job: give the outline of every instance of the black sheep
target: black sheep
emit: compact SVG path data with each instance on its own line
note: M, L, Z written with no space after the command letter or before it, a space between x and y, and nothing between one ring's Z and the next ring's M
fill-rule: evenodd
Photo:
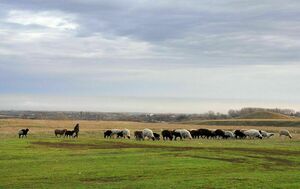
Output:
M174 138L174 140L176 140L178 136L179 137L181 141L182 139L181 133L177 132L174 130L173 129L172 134Z
M225 132L222 130L221 129L217 129L214 133L216 138L223 138L223 139L228 137L225 136Z
M135 131L134 134L136 140L144 140L143 132L141 131Z
M110 130L106 130L104 133L104 138L106 138L110 137L111 138L112 131Z
M215 137L215 133L212 131L208 129L198 129L198 133L201 138L205 138L209 139L210 138L214 138Z
M73 136L75 132L74 130L71 131L66 131L64 137L70 138L68 137L75 137Z
M198 130L193 130L189 131L193 139L194 139L198 138L199 140L199 134Z
M153 133L153 134L155 138L155 140L160 140L160 135L157 133Z
M24 136L27 138L27 135L29 131L28 127L27 129L21 129L18 133L20 139L22 135L22 139Z
M246 138L246 135L240 130L235 130L234 133L236 138L238 138L242 139Z
M117 138L123 138L124 136L123 131L121 131L117 133Z
M167 130L163 130L161 134L162 134L163 140L169 140L167 139L172 140L173 138L173 136L172 131Z

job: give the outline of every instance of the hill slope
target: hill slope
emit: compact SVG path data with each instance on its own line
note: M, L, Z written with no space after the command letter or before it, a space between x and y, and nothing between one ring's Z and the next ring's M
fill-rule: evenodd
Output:
M290 119L292 118L288 116L283 114L277 113L266 111L259 111L255 112L239 117L239 119Z

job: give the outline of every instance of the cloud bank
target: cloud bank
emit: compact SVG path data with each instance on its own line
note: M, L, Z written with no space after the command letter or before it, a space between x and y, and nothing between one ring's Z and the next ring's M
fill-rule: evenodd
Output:
M225 100L253 102L272 101L274 107L281 106L281 101L287 101L296 109L300 93L299 83L300 37L299 2L290 0L286 1L253 1L249 2L232 0L228 1L165 1L156 2L144 0L140 1L121 0L101 1L89 0L85 1L69 0L64 1L52 0L40 2L35 0L23 1L19 0L13 1L4 0L0 2L0 92L3 98L27 96L36 96L47 99L50 95L62 99L74 97L91 98L97 105L95 97L130 98L143 98L146 104L155 103L146 99L173 98L185 99L194 98L199 99L203 102L208 99ZM187 101L184 109L166 103L162 112L169 111L173 108L175 112L182 111L188 112L197 111ZM157 111L154 106L143 105L143 111ZM90 109L105 111L100 104L96 107L89 105ZM9 109L15 107L13 103L8 104L0 108ZM206 102L200 110L212 109ZM56 107L69 109L68 104ZM225 109L220 104L215 111ZM23 106L28 110L37 106ZM128 104L128 111L133 111L132 106ZM114 110L112 105L107 107L110 111ZM230 109L230 102L225 107Z

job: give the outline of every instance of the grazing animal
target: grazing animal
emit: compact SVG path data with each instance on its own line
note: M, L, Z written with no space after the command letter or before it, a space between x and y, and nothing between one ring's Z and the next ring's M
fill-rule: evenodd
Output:
M235 130L234 132L235 138L239 139L237 138L242 139L246 138L246 136L241 130Z
M279 136L288 136L291 140L292 137L289 131L285 129L281 130L280 129Z
M153 134L155 138L155 140L160 140L160 134L156 133L153 133Z
M122 133L124 138L127 137L129 140L130 138L130 130L126 129L121 130Z
M117 133L117 138L123 138L124 136L123 132L121 131Z
M214 131L215 137L218 138L224 138L222 139L227 138L229 138L225 135L225 131L221 130L222 129L218 129Z
M265 138L269 138L275 134L273 133L269 133L265 131L261 130L259 130L260 134Z
M75 137L73 136L75 132L74 130L70 131L67 130L65 133L64 137L70 138L68 137Z
M61 138L62 134L63 136L67 130L68 129L64 129L62 130L56 129L54 132L56 137L58 137L59 134Z
M112 137L114 137L116 135L117 137L118 133L123 132L119 129L111 129L111 133L112 131L111 136Z
M263 138L259 131L255 129L250 129L245 131L244 130L244 134L250 138L258 138L262 139Z
M231 131L225 131L225 134L226 138L235 138L235 136L233 132Z
M207 139L215 137L215 133L212 131L208 129L198 129L198 133L201 138L207 138Z
M199 132L198 130L190 130L190 133L193 139L194 139L198 138L199 140L199 135L200 137Z
M167 139L172 140L173 138L173 136L172 131L167 130L163 130L161 134L162 134L163 140L169 140Z
M154 142L155 138L152 130L145 128L147 129L145 129L141 132L143 132L143 138L148 137L146 138L151 138Z
M179 137L181 141L182 139L181 133L175 130L173 130L172 133L174 140L176 140L178 136Z
M104 133L104 138L106 138L110 137L111 138L112 131L110 130L106 130Z
M29 129L28 128L24 129L21 129L18 133L20 139L22 135L22 139L24 136L27 138L27 135L29 131Z
M181 141L183 137L185 140L185 138L192 139L192 137L189 131L185 129L176 129L175 131L176 133L180 133L181 137L180 136ZM176 138L175 139L176 141Z
M74 133L76 134L73 136L78 138L79 130L79 124L77 123L74 128Z
M144 140L143 131L135 131L134 134L135 139L138 140Z

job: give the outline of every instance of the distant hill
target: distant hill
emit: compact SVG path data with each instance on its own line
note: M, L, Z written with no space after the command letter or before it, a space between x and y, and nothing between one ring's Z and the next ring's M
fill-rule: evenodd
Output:
M266 111L258 111L245 115L241 116L237 119L291 119L291 117L283 114L277 113Z

